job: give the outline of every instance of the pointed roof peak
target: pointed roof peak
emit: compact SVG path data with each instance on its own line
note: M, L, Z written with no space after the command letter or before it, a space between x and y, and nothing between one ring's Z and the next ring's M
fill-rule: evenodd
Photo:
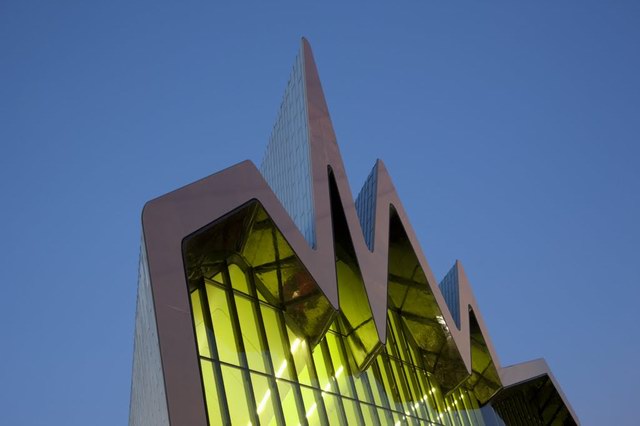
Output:
M307 50L311 51L311 46L309 40L304 36L302 36L301 39L301 45L303 50Z

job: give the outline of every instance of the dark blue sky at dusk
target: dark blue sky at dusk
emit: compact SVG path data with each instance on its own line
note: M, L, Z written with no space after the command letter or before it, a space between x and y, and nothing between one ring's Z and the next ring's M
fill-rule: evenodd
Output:
M637 421L640 345L640 51L640 4L636 1L441 2L373 3L246 3L119 1L99 2L77 1L41 2L0 0L0 274L0 425L124 425L128 417L141 211L146 201L246 159L260 163L302 35L311 42L353 192L357 193L377 157L385 162L436 277L440 280L457 259L462 260L503 366L544 356L584 425L632 425Z

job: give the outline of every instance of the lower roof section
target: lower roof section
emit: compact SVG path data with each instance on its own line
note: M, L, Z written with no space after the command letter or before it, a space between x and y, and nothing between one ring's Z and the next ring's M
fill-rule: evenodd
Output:
M500 372L504 388L493 398L492 404L498 412L506 417L508 416L508 401L518 398L525 399L533 409L540 413L544 424L560 425L565 424L579 423L578 418L563 392L561 387L544 359L538 359L527 362L502 368Z

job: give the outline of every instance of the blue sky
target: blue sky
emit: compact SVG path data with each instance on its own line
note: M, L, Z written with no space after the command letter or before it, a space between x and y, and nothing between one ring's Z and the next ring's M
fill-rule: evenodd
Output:
M436 276L440 279L457 258L463 261L503 366L545 356L584 424L633 424L638 396L640 265L640 3L634 1L444 2L408 2L404 4L281 3L145 2L40 2L0 0L0 233L0 349L0 423L10 425L115 425L127 423L141 211L145 201L241 161L261 159L301 37L306 35L312 44L352 188L356 193L377 157L385 161Z

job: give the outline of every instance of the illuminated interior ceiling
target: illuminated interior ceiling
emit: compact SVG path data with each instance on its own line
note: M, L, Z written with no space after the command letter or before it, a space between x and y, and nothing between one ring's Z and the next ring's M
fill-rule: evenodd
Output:
M169 424L201 425L233 422L237 424L323 424L327 422L373 424L490 424L486 412L493 412L496 424L521 412L539 416L543 424L578 424L578 420L544 361L537 361L505 368L501 367L460 261L438 286L384 165L379 159L355 202L349 186L309 44L304 38L261 169L248 160L148 202L143 213L143 269L148 268Z

